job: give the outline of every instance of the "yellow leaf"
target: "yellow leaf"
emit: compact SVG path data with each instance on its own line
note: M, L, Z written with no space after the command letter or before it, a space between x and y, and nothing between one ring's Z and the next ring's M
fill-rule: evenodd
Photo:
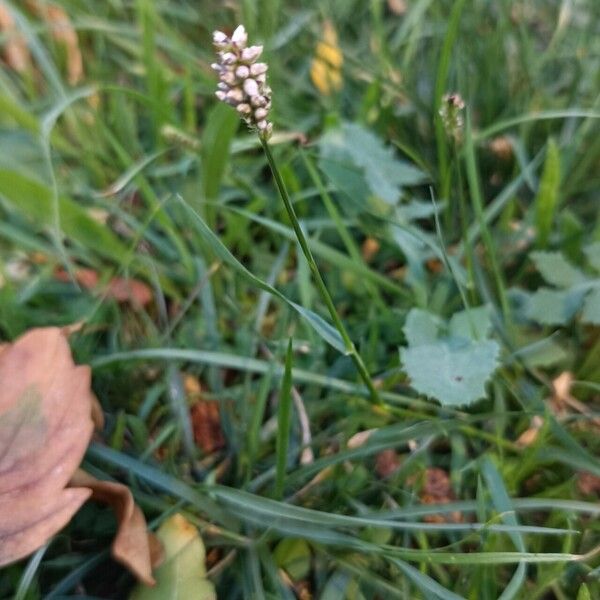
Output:
M343 55L338 44L337 34L331 22L325 21L323 25L322 39L317 44L310 71L311 79L316 88L324 95L329 95L340 90L342 86L342 77L341 70L343 63Z

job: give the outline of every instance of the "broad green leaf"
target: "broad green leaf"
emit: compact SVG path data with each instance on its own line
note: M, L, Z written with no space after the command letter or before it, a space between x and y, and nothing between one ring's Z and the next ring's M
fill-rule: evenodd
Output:
M435 343L401 349L401 357L404 369L410 377L412 387L421 394L435 398L446 406L461 406L470 404L486 396L485 385L497 366L500 349L497 343L490 340L477 342L469 341L449 341L441 340Z
M427 176L411 164L397 158L392 148L386 147L378 137L358 124L345 123L340 127L330 131L323 137L320 144L321 154L321 167L329 176L333 165L337 165L332 176L353 196L362 193L361 199L365 197L365 184L371 194L393 205L399 200L402 187L419 184L427 180ZM350 183L358 185L358 188L349 187Z
M600 241L592 244L588 246L584 249L587 259L589 263L596 271L600 273Z
M434 343L443 324L441 319L427 311L419 309L412 309L408 315L403 329L409 346L418 346L426 344Z
M541 288L529 296L527 303L526 312L527 317L543 325L564 325L574 316L581 306L582 301L585 294L585 290L557 290L546 288Z
M560 156L558 147L554 139L549 139L542 177L540 181L538 192L534 201L536 225L539 245L543 247L547 245L559 200L560 182L561 177L560 168Z
M153 587L138 585L130 596L130 600L216 600L216 595L213 584L206 578L205 555L205 548L196 528L180 514L175 514L162 524L156 534L158 539L162 542L165 556L163 561L154 573L157 584Z
M420 309L412 309L407 316L404 332L410 347L401 349L401 358L405 372L409 375L412 387L421 394L438 399L443 405L454 406L468 405L485 396L485 384L496 368L500 350L497 343L486 338L490 328L490 311L488 306L481 306L457 313L451 318L448 328L448 336L440 336L440 331L444 325L438 317Z
M596 287L585 297L581 319L584 322L596 325L600 325L600 287Z
M454 314L451 319L449 325L449 332L452 337L466 338L469 339L482 340L488 337L491 329L491 310L489 306L479 306L481 307L470 308Z
M586 278L584 274L570 263L563 255L557 252L533 252L531 257L540 273L547 283L559 287L570 287L585 282Z
M297 581L303 579L309 574L311 565L311 552L310 547L306 540L301 538L285 538L279 542L274 551L274 558L277 566L285 570L293 581Z

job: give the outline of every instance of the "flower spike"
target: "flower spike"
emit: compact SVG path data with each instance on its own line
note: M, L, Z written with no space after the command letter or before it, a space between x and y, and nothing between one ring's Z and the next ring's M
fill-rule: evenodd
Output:
M248 36L243 25L239 25L230 37L220 31L214 31L213 36L213 42L217 51L218 61L211 66L219 77L219 83L215 94L218 99L232 106L251 129L255 130L265 140L271 136L273 127L267 116L271 106L271 91L266 82L266 74L268 67L267 63L256 62L263 50L263 46L247 46Z

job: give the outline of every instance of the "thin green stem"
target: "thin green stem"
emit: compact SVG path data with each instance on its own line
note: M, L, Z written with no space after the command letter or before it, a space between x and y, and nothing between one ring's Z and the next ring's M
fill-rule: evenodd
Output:
M268 161L277 187L291 222L299 244L307 261L315 283L320 294L329 312L334 325L341 337L347 354L353 360L358 372L369 391L371 399L378 405L382 403L373 381L363 361L337 312L336 308L324 282L312 253L305 235L300 225L286 188L267 141L261 138L261 143Z

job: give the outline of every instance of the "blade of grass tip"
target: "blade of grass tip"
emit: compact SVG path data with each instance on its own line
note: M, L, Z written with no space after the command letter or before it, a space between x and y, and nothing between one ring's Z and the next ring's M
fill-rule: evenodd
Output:
M440 600L465 600L465 598L449 590L438 583L433 579L406 562L395 558L387 559L405 574L425 595L431 595Z
M510 310L505 285L491 234L486 222L483 207L483 202L478 175L474 143L472 131L470 111L467 107L466 116L465 141L465 163L470 194L473 207L478 220L481 236L490 261L504 320L507 328L510 326L511 318Z
M291 222L299 244L311 270L314 280L323 300L327 307L333 322L343 342L346 355L351 357L360 376L369 391L371 400L376 404L383 405L381 399L367 368L347 332L324 282L291 202L284 182L271 151L268 143L262 136L260 139L278 190Z
M536 227L538 247L543 248L547 247L560 198L561 174L561 165L559 147L551 137L547 144L546 156L537 194L534 201Z
M14 597L14 600L25 600L29 595L29 591L43 557L49 545L49 542L36 551L28 562L27 566L24 570Z
M492 502L499 513L500 511L502 521L509 525L517 527L519 522L516 517L514 508L501 476L497 469L489 457L485 457L482 464L483 475L490 493ZM498 599L499 600L511 600L516 597L520 589L525 582L526 567L524 562L520 562L512 578ZM521 533L517 531L512 531L509 535L518 551L523 553L527 552Z
M242 264L229 250L195 210L185 202L181 196L177 196L182 205L192 217L191 223L195 226L197 231L203 238L209 246L211 251L215 253L222 261L234 269L248 282L260 289L268 292L282 301L295 310L324 340L341 353L345 352L344 342L338 330L318 315L294 302L277 289L257 277Z
M247 444L248 466L246 480L247 485L251 478L258 451L260 430L261 424L264 418L265 410L273 376L272 371L268 371L261 380L251 415L247 438Z
M285 366L278 406L277 421L276 464L275 492L274 493L275 498L281 500L283 496L288 459L289 440L291 429L292 397L292 365L293 359L292 338L290 338L288 344L286 355Z

